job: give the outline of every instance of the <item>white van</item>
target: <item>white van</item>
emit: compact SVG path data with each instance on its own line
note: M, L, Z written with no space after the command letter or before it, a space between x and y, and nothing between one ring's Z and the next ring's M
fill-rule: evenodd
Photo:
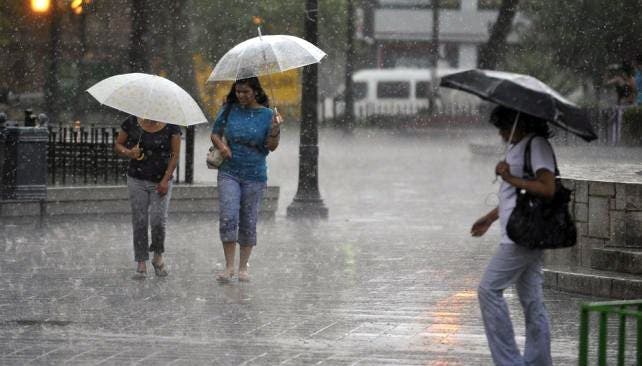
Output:
M429 107L429 98L431 91L431 69L395 68L393 69L365 69L354 72L353 78L354 112L356 117L364 117L372 115L414 114ZM479 99L467 93L445 88L438 88L435 108L436 112L446 112L452 110L461 110L475 108L479 105ZM323 116L338 115L343 114L345 105L342 99L338 104L335 100L324 101ZM437 68L437 77L439 77L464 70L445 68Z

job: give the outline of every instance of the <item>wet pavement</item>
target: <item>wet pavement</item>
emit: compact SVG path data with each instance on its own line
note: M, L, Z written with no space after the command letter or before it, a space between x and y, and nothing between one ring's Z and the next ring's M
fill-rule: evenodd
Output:
M285 130L281 148L270 159L270 184L282 187L276 219L259 223L259 244L251 257L250 283L217 284L213 279L223 260L215 216L202 214L171 215L165 254L171 275L157 279L151 271L145 280L135 279L128 216L55 217L41 230L23 220L3 221L0 236L0 364L197 365L491 365L476 299L476 285L500 235L495 226L484 238L474 239L467 233L472 222L495 205L497 185L492 185L494 160L470 153L467 143L480 137L478 132L433 130L404 132L360 130L350 137L329 129L320 131L320 188L330 216L326 221L290 220L284 214L296 191L298 138L295 129ZM579 304L594 299L547 290L544 297L552 319L553 357L556 365L576 364ZM520 345L524 340L523 316L514 291L506 292ZM197 157L196 179L202 182L215 180L212 172L199 167ZM206 134L198 134L197 152L206 150ZM487 133L483 137L493 141L496 135Z

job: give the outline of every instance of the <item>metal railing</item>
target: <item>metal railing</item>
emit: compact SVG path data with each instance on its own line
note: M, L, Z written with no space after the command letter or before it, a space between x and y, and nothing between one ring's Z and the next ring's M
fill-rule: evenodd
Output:
M626 357L626 353L627 319L632 318L636 323L636 339L635 343L636 347L636 365L642 365L642 300L633 300L629 301L618 301L587 303L581 305L580 328L579 365L584 366L588 365L589 359L589 333L590 317L591 313L596 313L599 319L597 359L599 366L607 366L607 356L608 322L610 314L616 316L618 321L617 338L617 366L625 365Z
M113 148L117 135L117 129L110 127L101 127L83 128L63 127L55 128L50 126L47 156L47 163L49 179L49 183L53 185L78 184L86 184L111 183L118 184L125 183L126 177L127 160L119 157L114 153Z

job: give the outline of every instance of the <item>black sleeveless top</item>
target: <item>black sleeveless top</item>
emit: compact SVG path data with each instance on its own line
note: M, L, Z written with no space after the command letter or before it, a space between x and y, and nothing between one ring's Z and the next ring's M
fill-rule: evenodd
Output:
M171 138L175 135L181 135L180 127L170 124L166 124L161 130L152 133L143 130L135 116L129 116L121 125L122 130L127 133L128 137L125 146L130 149L138 144L145 157L141 160L131 159L129 165L128 172L128 176L157 183L161 181L167 169L169 163L171 152Z

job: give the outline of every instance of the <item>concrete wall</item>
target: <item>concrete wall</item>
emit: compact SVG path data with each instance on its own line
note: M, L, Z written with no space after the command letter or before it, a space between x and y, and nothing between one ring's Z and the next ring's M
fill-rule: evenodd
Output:
M128 194L126 186L83 186L79 187L56 187L47 189L46 212L47 216L60 215L72 215L130 213ZM170 206L170 213L191 212L218 212L218 194L217 187L213 185L177 185L173 188ZM0 203L0 217L35 216L40 214L40 204L36 202L8 202ZM262 217L273 217L278 207L279 187L268 187L262 202L261 213Z
M574 248L558 250L547 251L545 260L547 264L556 265L573 265L585 267L589 267L593 248L622 247L634 249L642 249L642 184L606 182L572 179L564 179L564 185L570 189L574 190L572 209L578 230L578 243Z

